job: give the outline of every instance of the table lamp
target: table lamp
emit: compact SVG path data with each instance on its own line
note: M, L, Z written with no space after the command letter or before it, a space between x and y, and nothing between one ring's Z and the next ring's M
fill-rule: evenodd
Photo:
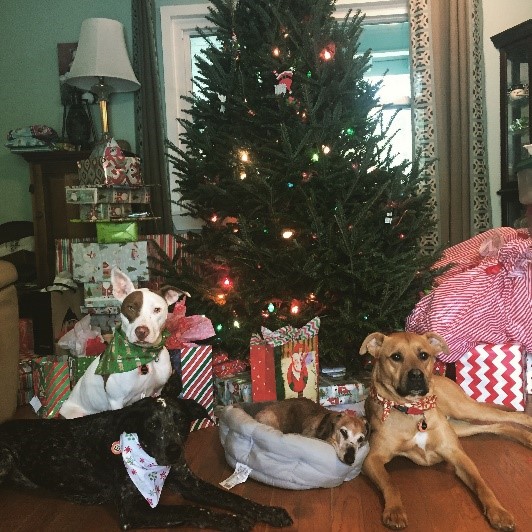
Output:
M110 95L115 92L127 92L139 90L140 86L131 66L126 47L123 25L119 21L103 18L92 18L83 20L76 53L66 82L85 91L90 91L98 97L103 131L102 140L107 140L110 136L109 132L108 105Z

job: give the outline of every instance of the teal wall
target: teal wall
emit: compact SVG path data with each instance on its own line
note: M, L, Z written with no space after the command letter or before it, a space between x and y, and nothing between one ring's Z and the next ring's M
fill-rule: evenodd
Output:
M61 134L63 109L60 102L57 59L57 44L63 42L74 42L78 40L81 23L85 18L98 17L116 19L124 24L127 46L131 53L131 0L2 0L0 11L0 102L0 217L0 223L12 220L32 220L28 164L19 156L11 153L3 144L9 129L36 124L46 124ZM136 142L134 123L134 93L115 94L111 97L110 112L111 131L116 138L128 140L134 148ZM93 114L98 132L100 127L98 110L94 105Z

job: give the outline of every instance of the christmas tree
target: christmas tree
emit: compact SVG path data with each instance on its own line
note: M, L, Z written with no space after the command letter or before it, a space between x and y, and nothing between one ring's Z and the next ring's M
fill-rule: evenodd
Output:
M205 34L205 53L198 59L198 92L186 97L190 105L189 117L182 121L181 147L171 146L170 156L182 205L188 214L203 221L202 230L182 239L189 261L165 265L166 279L193 294L187 303L190 312L205 314L212 320L218 335L214 343L236 358L248 355L250 335L264 327L273 330L288 324L299 327L320 315L320 361L322 365L344 363L355 355L367 333L402 328L422 289L430 286L433 257L423 253L419 241L432 226L426 191L417 165L393 157L376 96L378 88L364 80L371 52L358 50L364 15L354 12L339 20L334 17L334 0L213 0L209 17L214 33Z

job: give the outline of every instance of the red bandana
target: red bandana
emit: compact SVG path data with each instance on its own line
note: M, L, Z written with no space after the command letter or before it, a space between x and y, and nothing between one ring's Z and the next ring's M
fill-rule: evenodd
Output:
M421 415L426 411L436 407L436 396L434 395L427 396L414 403L397 403L391 400L386 399L379 395L375 387L373 386L370 391L370 397L383 406L383 411L381 419L384 423L390 413L392 407L406 414Z

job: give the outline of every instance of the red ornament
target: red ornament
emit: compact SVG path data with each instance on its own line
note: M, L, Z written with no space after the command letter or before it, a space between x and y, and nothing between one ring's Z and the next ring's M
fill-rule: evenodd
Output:
M398 237L400 240L404 240L406 237L407 236L403 233L399 233L398 236Z

